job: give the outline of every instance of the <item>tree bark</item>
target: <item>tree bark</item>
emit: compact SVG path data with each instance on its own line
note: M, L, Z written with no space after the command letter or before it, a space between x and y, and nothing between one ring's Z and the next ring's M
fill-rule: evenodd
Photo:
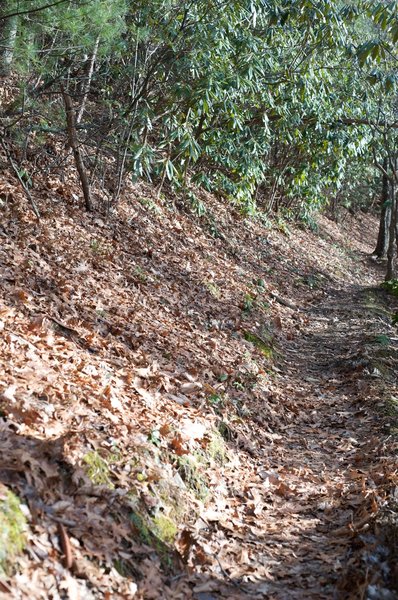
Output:
M87 75L87 79L84 86L83 91L83 100L76 119L76 123L78 124L80 123L84 113L87 100L90 89L92 78L94 72L95 64L97 57L99 46L100 41L100 37L98 36L95 43L92 55L90 60L89 67Z
M395 180L393 178L390 180L391 208L391 217L389 231L389 240L387 254L387 269L386 273L385 280L388 281L393 279L395 275L396 255L395 246L395 236L397 224L397 209L396 186Z
M10 73L12 65L16 40L18 25L18 18L14 16L0 22L0 77L7 77Z
M387 251L389 244L389 232L391 217L391 207L389 203L389 184L387 172L388 164L386 158L384 161L383 167L385 171L382 176L382 190L380 202L381 210L378 237L376 247L373 254L379 258L383 258L387 255Z
M86 171L84 165L79 146L76 129L76 118L71 98L63 86L61 86L61 89L65 105L67 122L68 140L73 153L76 166L78 172L82 187L83 194L85 202L85 207L87 211L91 212L93 208L92 206L89 183Z

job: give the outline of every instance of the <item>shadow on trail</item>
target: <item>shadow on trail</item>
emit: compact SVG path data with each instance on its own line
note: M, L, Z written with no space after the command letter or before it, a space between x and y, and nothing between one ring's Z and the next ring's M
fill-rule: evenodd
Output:
M151 567L161 573L162 579L153 580L154 590L145 585L144 598L192 598L196 600L259 598L301 599L304 590L300 585L300 572L309 597L330 598L333 588L333 581L318 580L316 574L308 579L308 550L286 556L283 565L284 577L275 580L272 574L273 567L280 565L271 551L289 543L289 539L283 540L283 532L250 535L242 542L256 548L256 555L247 571L252 572L253 582L246 575L243 580L229 575L230 568L219 561L212 565L213 574L207 572L193 575L173 549L152 535L151 546L146 546L140 538L141 532L134 525L132 506L126 497L103 486L90 485L81 468L64 460L63 449L68 437L45 441L15 433L12 427L3 423L0 435L0 449L2 456L0 468L0 481L15 492L28 505L31 516L30 526L41 538L41 545L29 543L26 550L34 561L43 562L58 553L58 568L53 573L53 585L59 588L68 570L83 584L88 593L96 587L94 597L133 598L126 590L129 579L140 587L141 574ZM115 568L122 574L120 589L108 589L105 582L92 581L86 557L97 561L106 571ZM269 564L270 578L262 581L256 577L256 566ZM79 545L62 542L58 524L63 525L68 537L79 541ZM300 533L310 539L316 532L310 526ZM73 565L65 565L65 555L72 551ZM317 549L311 563L323 565ZM193 553L200 549L193 544ZM46 534L52 543L46 543ZM213 562L215 557L209 557L209 562Z
M365 584L358 576L354 583L340 578L341 569L324 560L328 558L325 548L335 546L342 553L345 547L346 561L350 561L350 540L343 542L333 535L336 523L333 513L325 520L321 508L315 516L319 522L316 527L310 526L315 517L312 509L298 511L299 497L286 502L283 511L291 511L292 518L297 520L300 547L292 547L292 539L282 531L264 531L260 534L251 533L241 542L254 550L249 564L245 565L246 575L241 579L228 574L236 570L209 556L207 561L213 564L211 574L203 565L204 573L192 574L172 548L153 537L151 546L145 546L139 538L140 532L134 527L131 507L124 497L102 486L88 485L80 468L64 461L63 446L66 440L61 438L50 441L44 441L16 434L11 427L3 426L0 435L0 449L3 457L0 467L0 481L15 491L28 506L32 517L30 525L36 533L48 533L52 544L44 545L45 538L41 535L42 545L28 544L27 551L34 561L42 562L58 553L58 570L53 572L54 586L59 588L68 570L83 584L88 594L96 588L95 598L134 598L125 590L129 580L140 588L140 581L143 565L145 573L152 563L162 574L162 579L153 579L153 589L146 583L143 598L178 598L204 600L258 598L285 600L308 598L360 598ZM116 567L122 574L120 589L108 589L105 582L93 581L85 557L93 559L103 566L105 572ZM65 567L65 546L61 543L57 525L63 523L67 535L79 541L79 546L71 545L74 562L71 567ZM269 567L269 577L260 581L255 574L259 565ZM282 547L285 551L282 564L279 557ZM167 566L161 563L167 557ZM309 563L313 573L308 573ZM200 549L193 546L194 553ZM227 537L233 533L225 531Z
M305 334L295 343L285 346L285 363L298 388L305 387L308 400L298 408L298 431L292 433L289 446L293 453L287 456L287 464L296 465L298 455L304 466L311 465L312 472L317 464L329 482L328 501L317 504L321 508L320 522L316 529L325 533L324 544L317 543L318 549L329 548L340 539L341 547L334 564L330 563L330 572L335 571L332 598L386 598L392 600L398 597L398 581L395 567L396 549L387 538L392 536L377 523L380 509L385 505L384 497L391 492L393 479L391 467L393 458L386 460L384 442L387 438L386 421L386 387L396 388L398 367L398 347L396 333L391 323L392 305L397 303L381 289L353 286L329 292L327 300L306 310L309 322Z

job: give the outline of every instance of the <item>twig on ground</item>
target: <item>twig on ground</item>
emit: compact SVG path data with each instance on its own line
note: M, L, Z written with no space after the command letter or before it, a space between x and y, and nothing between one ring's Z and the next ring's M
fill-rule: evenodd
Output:
M289 308L293 310L297 311L304 310L302 309L291 302L280 297L275 293L274 292L270 292L270 296L274 299L280 304Z

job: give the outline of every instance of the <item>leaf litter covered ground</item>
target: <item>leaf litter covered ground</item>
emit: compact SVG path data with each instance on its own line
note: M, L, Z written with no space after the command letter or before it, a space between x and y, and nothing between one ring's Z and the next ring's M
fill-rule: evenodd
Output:
M0 232L1 294L0 316L1 468L0 501L11 490L19 498L25 521L25 552L7 561L7 552L0 554L2 596L20 598L193 598L200 600L223 598L317 599L330 598L395 598L394 550L396 470L394 433L396 382L394 378L396 335L391 325L391 302L376 286L382 278L382 268L370 260L377 224L368 214L354 220L347 215L340 227L323 217L315 234L279 221L279 230L242 218L208 195L201 195L208 212L199 219L182 198L157 198L152 189L143 185L131 187L116 213L86 215L74 204L80 192L72 180L67 186L54 178L41 182L40 223L31 215L11 174L5 172L1 185L4 202Z

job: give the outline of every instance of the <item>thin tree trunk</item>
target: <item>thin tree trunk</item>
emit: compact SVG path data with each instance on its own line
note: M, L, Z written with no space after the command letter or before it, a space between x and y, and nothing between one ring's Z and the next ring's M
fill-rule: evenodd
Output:
M135 103L129 126L125 130L121 140L125 139L125 144L122 158L121 156L119 146L117 151L116 176L116 184L112 200L115 205L118 202L122 189L125 165L127 157L130 142L133 131L136 113L137 111L137 103ZM139 40L137 35L134 59L134 74L131 92L133 99L136 94L136 77L138 61L139 47Z
M83 100L76 119L76 124L80 123L84 113L87 100L91 85L92 78L94 71L95 64L97 57L100 39L99 35L95 42L95 44L90 62L89 69L86 82L84 86L83 93Z
M76 166L81 183L84 197L86 210L90 212L92 211L92 206L89 183L86 171L84 165L79 146L76 130L75 112L73 106L71 98L62 85L61 89L65 105L67 122L68 140L73 153Z
M395 235L397 223L397 208L396 187L395 180L391 178L390 183L391 205L391 218L389 230L389 241L387 255L387 269L386 273L385 280L388 281L394 278L395 274L396 253L395 250Z
M4 22L0 21L0 76L5 77L9 75L11 70L14 53L16 39L18 26L18 16L8 18Z

